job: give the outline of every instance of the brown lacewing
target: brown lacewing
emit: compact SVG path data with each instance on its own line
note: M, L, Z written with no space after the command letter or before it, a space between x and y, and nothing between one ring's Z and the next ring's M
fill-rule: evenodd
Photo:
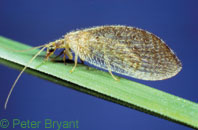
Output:
M107 70L116 81L118 79L111 73L113 72L135 78L145 80L161 80L169 78L174 76L182 69L182 65L180 61L171 49L167 46L165 42L155 35L147 31L138 28L127 26L113 25L108 26L101 26L89 28L81 30L73 31L68 33L62 38L50 43L36 47L31 49L39 48L43 47L29 62L23 69L15 81L10 91L6 100L5 107L6 108L8 101L13 89L22 73L23 73L28 66L43 50L47 48L46 60L56 51L54 50L62 48L64 49L61 54L65 55L63 57L64 62L67 55L70 60L74 59L73 58L72 51L75 55L74 62L74 66L70 72L73 72L77 65L78 57L82 61L84 61L101 68Z

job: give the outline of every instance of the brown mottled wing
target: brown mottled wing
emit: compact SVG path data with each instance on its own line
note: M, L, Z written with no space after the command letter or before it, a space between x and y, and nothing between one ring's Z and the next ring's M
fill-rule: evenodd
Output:
M90 47L91 52L91 56L89 56L84 60L96 66L100 67L104 69L108 69L106 63L104 56L108 61L110 63L111 71L121 74L139 79L148 80L161 80L169 78L177 74L181 69L181 63L172 50L160 39L156 36L146 31L139 29L131 27L123 26L102 26L104 27L99 27L94 30L89 29L93 35L97 40L96 44L100 46L98 49L94 49L95 45L91 44Z

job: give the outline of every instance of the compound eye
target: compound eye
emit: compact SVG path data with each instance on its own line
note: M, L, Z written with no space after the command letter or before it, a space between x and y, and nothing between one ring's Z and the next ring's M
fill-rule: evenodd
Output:
M49 52L53 52L54 51L54 47L52 46L49 47Z

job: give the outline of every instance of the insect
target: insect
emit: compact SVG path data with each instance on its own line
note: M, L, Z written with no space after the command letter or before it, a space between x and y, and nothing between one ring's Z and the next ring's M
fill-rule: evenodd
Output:
M171 49L167 46L163 40L151 33L144 30L133 27L128 26L114 25L108 26L101 26L74 31L68 33L62 38L53 42L33 48L42 48L29 62L23 69L15 81L9 93L5 105L5 109L6 107L11 93L19 78L28 66L43 50L47 48L46 59L47 59L58 49L63 48L63 58L64 62L67 55L70 60L74 59L74 66L70 72L74 71L77 65L78 58L84 61L96 66L104 69L108 71L115 80L118 79L111 73L114 72L131 77L144 80L161 80L169 78L174 76L182 69L182 65L180 61ZM73 56L74 52L75 56Z

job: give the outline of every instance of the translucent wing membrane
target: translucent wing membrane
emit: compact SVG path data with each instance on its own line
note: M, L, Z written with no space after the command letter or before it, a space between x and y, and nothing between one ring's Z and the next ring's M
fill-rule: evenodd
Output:
M146 31L139 29L131 27L121 26L105 26L101 27L97 27L92 29L83 30L91 34L87 37L86 42L81 45L80 57L81 57L86 61L96 66L104 69L108 69L106 59L110 63L110 67L111 71L128 76L140 79L147 80L160 80L169 78L177 74L181 69L181 63L172 50L160 39L156 36Z

